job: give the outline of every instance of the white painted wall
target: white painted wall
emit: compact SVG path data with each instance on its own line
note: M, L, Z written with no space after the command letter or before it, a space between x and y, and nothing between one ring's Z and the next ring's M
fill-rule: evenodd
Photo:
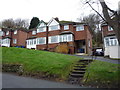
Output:
M104 51L106 57L108 54L110 58L120 58L120 46L109 46L105 47L105 53Z

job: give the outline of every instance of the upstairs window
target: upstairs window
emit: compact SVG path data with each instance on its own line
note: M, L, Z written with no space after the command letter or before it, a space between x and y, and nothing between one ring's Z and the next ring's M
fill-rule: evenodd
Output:
M17 30L16 31L15 29L14 34L17 34Z
M65 25L64 28L64 30L68 30L69 29L69 25Z
M13 43L16 44L17 43L17 39L13 39Z
M108 31L113 31L113 28L109 26L108 27Z
M7 30L6 35L9 35L9 31L8 32Z
M80 25L76 27L76 31L83 31L84 30L84 26L82 25Z
M40 27L37 29L37 33L42 32L46 32L46 27Z
M4 36L4 32L2 31L0 31L0 36Z
M59 30L60 29L59 25L55 25L53 26L49 26L49 31L55 30Z
M32 35L36 35L36 31L32 31Z

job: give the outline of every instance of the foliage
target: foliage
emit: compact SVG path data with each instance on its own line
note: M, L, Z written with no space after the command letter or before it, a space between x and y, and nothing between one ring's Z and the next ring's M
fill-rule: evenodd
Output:
M69 74L71 68L76 61L80 60L80 58L75 56L70 56L62 54L55 53L53 52L42 51L34 50L30 50L21 48L9 47L11 48L2 47L2 63L5 64L3 63L7 64L5 63L13 64L18 63L16 64L21 64L23 65L24 73L28 73L26 72L33 73L41 72L45 73L44 72L50 75L52 74L53 75L57 75L61 78L66 79Z
M39 22L39 18L35 17L34 16L31 20L30 24L29 29L36 28L40 21Z

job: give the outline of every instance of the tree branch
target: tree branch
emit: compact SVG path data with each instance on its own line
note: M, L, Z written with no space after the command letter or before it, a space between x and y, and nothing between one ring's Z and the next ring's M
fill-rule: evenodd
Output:
M90 1L86 2L96 13L103 19L103 21L107 22L106 21L100 13L93 8L89 2Z

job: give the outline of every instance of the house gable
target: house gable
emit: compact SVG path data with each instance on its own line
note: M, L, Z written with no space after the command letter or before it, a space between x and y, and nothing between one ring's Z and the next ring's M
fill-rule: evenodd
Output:
M59 22L57 21L53 18L48 22L47 26L52 26L59 25Z

